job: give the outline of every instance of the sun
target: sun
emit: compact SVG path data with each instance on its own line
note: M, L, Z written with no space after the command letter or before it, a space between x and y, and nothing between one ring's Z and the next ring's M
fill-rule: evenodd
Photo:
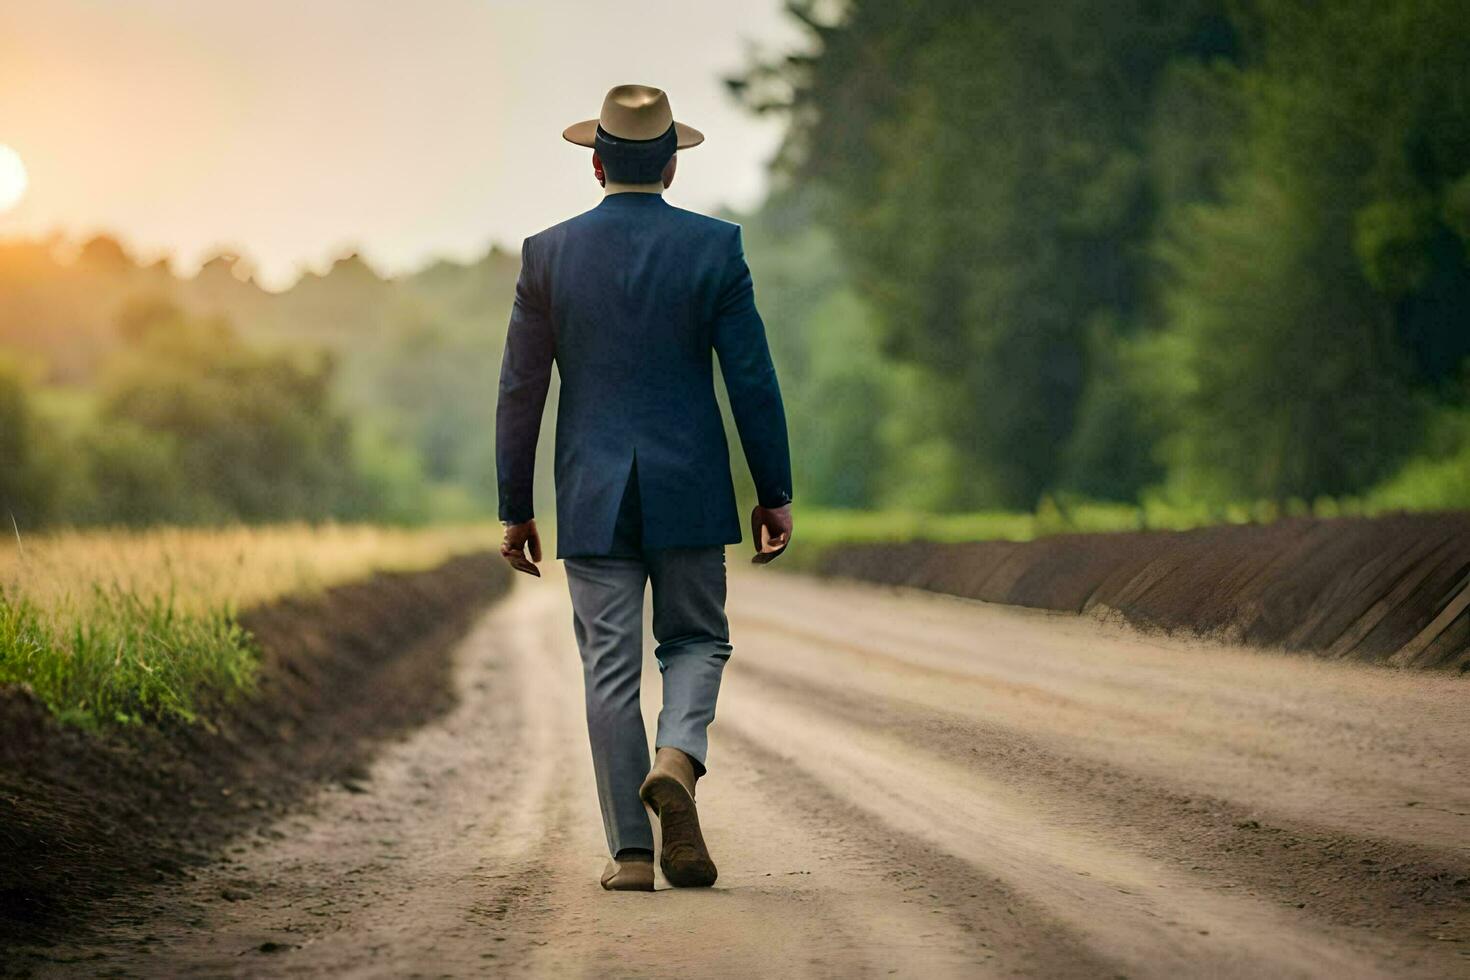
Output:
M21 200L28 186L28 177L26 169L18 153L6 145L0 144L0 213L10 210Z

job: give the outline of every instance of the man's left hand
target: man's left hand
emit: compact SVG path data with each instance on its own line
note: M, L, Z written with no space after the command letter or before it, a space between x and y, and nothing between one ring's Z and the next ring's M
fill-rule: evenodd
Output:
M541 574L535 562L542 560L542 551L538 533L534 518L523 523L506 525L500 553L515 570L537 577Z

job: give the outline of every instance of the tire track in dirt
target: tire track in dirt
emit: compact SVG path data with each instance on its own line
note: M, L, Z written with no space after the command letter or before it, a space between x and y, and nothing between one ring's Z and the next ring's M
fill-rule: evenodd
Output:
M822 766L806 770L833 794L962 862L998 878L1083 935L1100 956L1126 965L1128 974L1197 975L1207 972L1244 976L1281 975L1307 976L1316 968L1336 974L1362 965L1359 951L1346 951L1326 937L1288 926L1273 909L1213 891L1207 882L1172 873L1141 855L1130 854L1093 835L1071 829L1030 805L1035 802L934 755L909 749L866 726L844 724L813 709L810 703L768 697L742 730L780 745L826 745ZM1042 940L1049 930L1037 928L1032 942ZM801 755L789 755L792 764L807 765Z
M814 834L834 838L869 855L871 870L899 892L889 900L939 917L968 937L965 946L952 952L964 975L1020 975L1054 978L1123 976L1122 966L1097 954L1073 928L994 876L885 820L867 808L831 791L791 757L740 728L728 725L720 737L732 746L741 763L758 775L768 796L781 800L787 819L812 826ZM917 956L898 959L891 971L906 975L929 975L936 951L930 944L943 937L931 929L919 932ZM815 752L817 765L826 765L825 753Z
M1124 760L1128 768L1219 798L1256 803L1268 798L1274 811L1345 832L1441 847L1470 857L1470 757L1460 749L1470 732L1470 685L1462 678L1358 667L1154 638L1077 619L869 586L750 580L734 597L731 614L743 630L746 659L830 688L832 679L879 702L896 698L962 714L1006 730L1038 735L1098 761ZM770 616L780 602L803 610L795 622Z
M1099 859L1143 862L1142 883L1169 885L1172 917L1183 922L1180 896L1193 890L1197 916L1220 920L1208 933L1232 935L1266 958L1251 969L1230 944L1210 954L1211 939L1191 940L1183 971L1330 973L1335 958L1348 976L1374 971L1441 977L1465 970L1470 936L1470 851L1465 844L1470 765L1457 748L1470 733L1470 687L1459 681L1150 640L1090 623L879 588L747 579L732 607L732 620L743 641L739 693L727 692L753 738L797 745L820 738L830 759L820 766L788 751L789 762L900 828L923 828L922 809L901 806L903 795L945 801L933 821L968 812L978 839L1001 845L1004 860L976 852L971 859L1033 896L1058 883L1039 873L1048 856L1091 876ZM1075 901L1062 889L1051 895L1051 910L1073 927L1108 919L1108 895ZM1146 956L1128 963L1132 974L1158 971L1171 944L1142 937ZM1128 960L1127 944L1117 946L1120 919L1094 936L1095 949ZM1312 803L1346 792L1357 806L1322 808L1303 821ZM804 611L794 625L772 613L784 606ZM1040 842L1042 848L1008 869L1011 857ZM966 853L956 826L952 853ZM1335 754L1346 742L1357 750L1345 759ZM1050 840L1062 841L1055 856L1044 853Z
M1102 826L1116 843L1169 863L1179 870L1209 873L1220 886L1264 893L1285 905L1301 909L1331 925L1367 928L1423 943L1431 956L1449 953L1436 939L1446 921L1465 912L1470 864L1462 854L1272 819L1272 814L1145 777L1120 766L1095 761L1064 746L955 714L896 700L882 703L746 662L740 673L775 695L850 724L869 726L892 734L908 746L950 758L969 772L1029 791L1043 808L1075 830ZM1188 849L1160 848L1160 841L1187 841Z

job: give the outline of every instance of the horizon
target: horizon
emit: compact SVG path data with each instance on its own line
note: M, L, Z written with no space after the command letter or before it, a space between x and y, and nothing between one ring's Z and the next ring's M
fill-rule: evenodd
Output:
M304 263L296 268L294 276L281 283L265 282L256 274L259 270L252 256L221 249L201 253L199 259L184 267L166 250L151 251L137 247L122 236L101 230L84 236L70 236L58 231L46 235L0 237L0 254L10 248L45 247L48 256L60 265L71 266L78 262L88 243L101 239L114 242L136 268L143 269L162 264L169 275L182 283L196 279L212 260L224 258L242 263L247 274L235 276L242 283L256 286L265 293L280 294L288 292L309 277L325 278L340 264L354 260L361 262L378 279L389 282L411 278L441 264L448 264L466 268L480 263L494 253L515 257L520 249L492 240L478 250L462 255L425 253L420 261L392 270L386 270L359 249L349 245L339 253Z
M440 0L411 9L366 9L338 0L302 7L275 0L249 8L198 7L175 0L60 0L43 8L11 12L0 47L0 143L16 150L29 173L29 189L14 208L0 213L0 242L60 242L69 248L103 234L119 242L140 263L166 259L174 274L187 278L221 252L245 257L259 286L275 293L355 252L382 278L397 278L442 260L471 264L495 248L514 251L522 238L595 205L602 192L591 176L590 153L560 139L566 124L595 115L607 88L637 80L667 88L677 116L706 131L710 141L683 162L669 199L697 211L750 210L763 199L769 187L768 162L781 139L781 120L754 117L726 93L722 78L740 70L752 52L789 48L802 37L777 0L735 11L723 5L658 2L637 23L562 0L534 5ZM550 85L528 85L549 67Z

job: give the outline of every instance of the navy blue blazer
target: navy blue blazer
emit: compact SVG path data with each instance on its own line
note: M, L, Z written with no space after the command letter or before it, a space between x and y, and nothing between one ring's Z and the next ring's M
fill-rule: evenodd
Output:
M606 195L596 207L526 239L500 375L496 432L500 519L518 523L531 518L535 450L553 362L561 377L556 436L557 557L609 555L621 502L632 474L642 517L642 545L648 549L729 544L741 541L742 525L736 506L724 427L715 394L712 355L718 356L734 418L761 505L772 507L791 501L791 470L783 404L743 250L740 225L672 206L658 194L623 192Z

